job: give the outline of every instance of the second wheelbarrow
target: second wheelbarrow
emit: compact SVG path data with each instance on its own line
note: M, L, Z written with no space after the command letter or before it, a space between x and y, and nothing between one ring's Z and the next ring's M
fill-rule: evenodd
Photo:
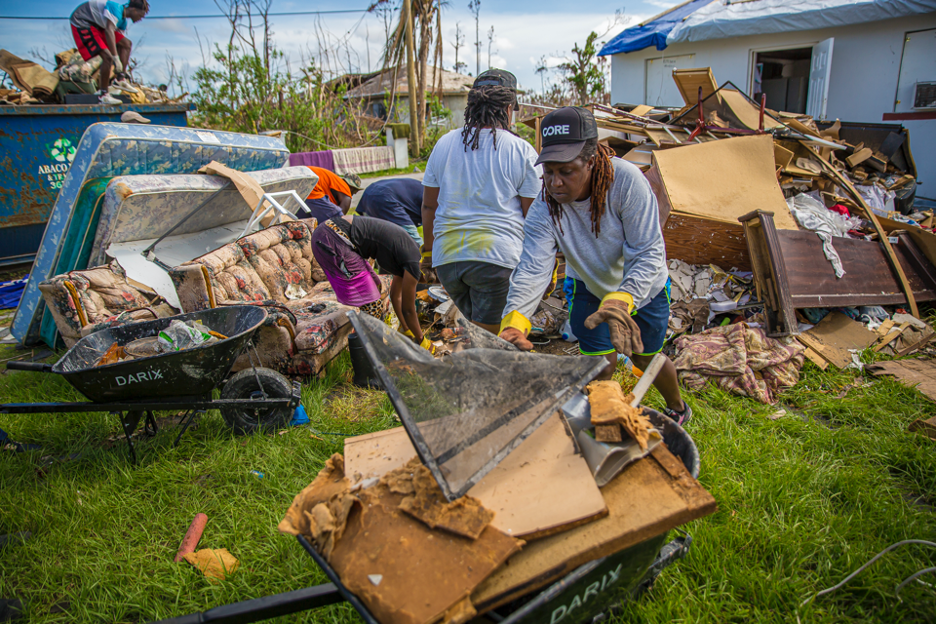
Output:
M287 424L300 401L301 386L275 371L253 365L252 337L268 315L262 307L244 305L223 307L105 329L82 338L55 364L8 362L7 369L59 374L90 401L83 402L17 403L0 404L0 413L13 414L92 412L118 413L129 447L130 458L135 462L136 458L131 436L144 416L146 431L155 434L157 427L153 411L180 410L185 412L176 444L197 413L217 408L227 424L238 433L279 428ZM198 321L224 338L210 344L98 366L101 357L115 344L124 347L143 338L154 338L176 320L184 322ZM227 377L236 360L245 350L250 357L251 367L235 374L223 385L220 399L212 399L213 392Z

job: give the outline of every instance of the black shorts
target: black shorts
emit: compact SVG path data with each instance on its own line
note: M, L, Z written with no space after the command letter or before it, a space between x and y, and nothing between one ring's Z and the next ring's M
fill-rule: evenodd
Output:
M486 262L474 261L461 261L442 265L435 268L440 281L458 309L470 321L491 325L499 325L502 319L510 286L510 277L514 270Z

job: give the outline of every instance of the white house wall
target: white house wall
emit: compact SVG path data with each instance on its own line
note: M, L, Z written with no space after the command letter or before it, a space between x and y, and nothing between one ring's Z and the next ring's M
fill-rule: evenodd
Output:
M904 35L909 32L936 28L936 13L906 18L835 28L676 44L662 51L651 48L632 53L612 55L611 101L615 103L641 104L647 101L645 69L647 59L694 55L694 67L711 67L716 81L720 84L730 80L750 95L753 52L811 46L830 37L835 37L827 110L827 118L853 122L900 123L909 129L912 150L921 184L917 195L936 199L936 120L912 121L884 121L883 114L894 112Z

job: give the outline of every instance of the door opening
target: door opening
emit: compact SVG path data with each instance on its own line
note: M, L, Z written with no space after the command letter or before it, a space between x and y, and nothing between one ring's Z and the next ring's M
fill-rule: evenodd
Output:
M755 58L753 89L753 96L759 103L762 93L767 95L766 107L773 110L802 114L806 113L813 47L800 48L773 51L757 52Z

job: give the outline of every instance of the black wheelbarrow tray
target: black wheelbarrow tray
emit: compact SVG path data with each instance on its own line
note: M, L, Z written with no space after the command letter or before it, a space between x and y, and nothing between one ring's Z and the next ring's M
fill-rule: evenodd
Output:
M268 315L262 307L244 305L222 307L104 329L82 338L54 365L28 362L7 362L7 369L58 374L91 401L85 402L24 403L0 404L0 413L15 414L94 412L110 412L119 414L133 461L135 456L131 437L141 418L146 417L145 427L148 433L155 434L157 426L152 412L162 410L183 410L182 427L176 443L197 414L210 409L219 409L227 424L239 432L283 426L289 421L300 400L301 386L274 371L254 366L250 350L252 337ZM155 337L175 320L200 321L208 328L226 337L213 343L178 351L96 366L102 355L115 344L123 346L142 338ZM212 399L212 393L227 377L236 360L246 350L253 366L234 375L225 383L220 399Z
M693 539L686 533L676 528L679 535L667 543L668 532L664 532L605 557L583 564L538 592L534 590L510 603L472 619L471 624L499 623L504 624L583 624L600 620L600 614L607 614L640 594L651 586L665 567L688 554ZM377 620L353 593L347 590L334 570L301 534L297 540L324 571L331 583L217 607L207 611L163 620L155 624L245 624L348 601L366 624L379 624ZM661 433L669 451L681 461L694 479L699 476L700 460L696 445L685 430L655 410L643 408Z

